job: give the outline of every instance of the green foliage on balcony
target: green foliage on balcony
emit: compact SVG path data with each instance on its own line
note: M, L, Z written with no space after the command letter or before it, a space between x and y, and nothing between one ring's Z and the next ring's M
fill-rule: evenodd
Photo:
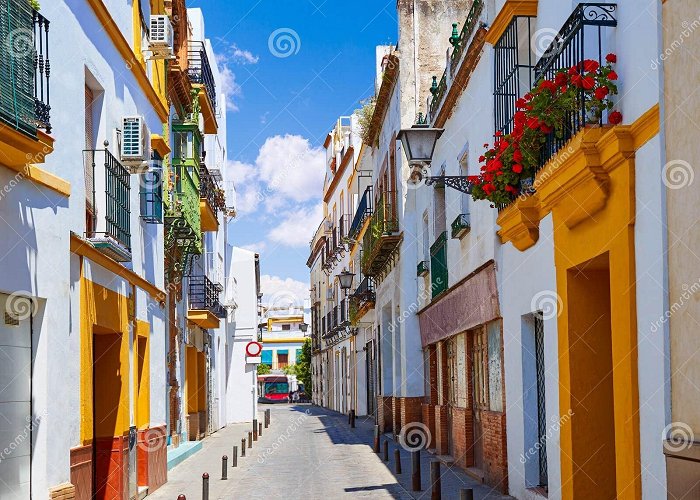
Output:
M447 290L448 286L447 250L447 232L445 231L438 237L431 247L430 251L431 257L431 284L432 298L434 299L442 293Z

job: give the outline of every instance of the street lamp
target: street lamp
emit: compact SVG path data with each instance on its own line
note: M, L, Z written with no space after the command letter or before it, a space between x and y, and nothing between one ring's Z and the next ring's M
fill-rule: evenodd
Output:
M301 322L299 326L300 331L305 334L307 332L309 325L304 322Z
M346 269L345 269L337 276L339 280L341 289L347 293L352 287L353 280L354 278L354 274Z
M424 169L431 164L437 141L443 133L444 129L430 127L419 119L418 123L407 129L402 129L397 136L400 140L411 170L409 181L416 183L425 180L426 185L441 183L466 193L471 193L471 186L465 177L459 176L428 176L424 175Z

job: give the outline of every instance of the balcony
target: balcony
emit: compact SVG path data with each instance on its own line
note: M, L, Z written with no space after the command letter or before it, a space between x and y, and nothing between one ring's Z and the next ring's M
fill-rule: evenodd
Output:
M210 172L203 161L199 166L200 188L200 207L201 227L202 231L217 231L219 227L218 216L220 211L225 209L225 200L223 190L221 190L216 179Z
M402 240L402 234L398 233L399 228L396 201L396 196L394 192L385 192L379 198L376 204L376 209L370 220L369 228L365 232L363 239L362 271L365 276L376 277L383 275L394 256Z
M434 299L447 290L448 286L447 248L447 231L441 233L433 244L430 249L431 259L431 284L432 298Z
M140 176L140 190L139 194L141 219L146 223L157 224L163 223L163 188L162 177L163 173L162 166L162 161L156 152L156 156L152 161L152 165L150 170Z
M86 237L93 245L99 251L118 262L128 262L132 261L131 246L130 219L130 172L106 149L84 151L85 160L92 172L93 188L90 212L91 216L87 222ZM104 191L104 197L97 194ZM100 174L103 166L104 175Z
M451 237L454 239L460 239L470 231L470 223L468 214L459 214L451 224Z
M216 328L220 325L220 319L226 317L226 311L219 301L220 294L223 290L222 286L214 283L205 276L188 276L189 286L188 291L189 303L187 315L187 320L205 329Z
M174 147L168 181L169 187L165 220L166 271L169 283L178 280L187 273L192 256L200 254L202 241L199 184L200 186L199 169L201 161L201 148L202 138L197 124L189 122L173 124L173 141Z
M429 265L427 261L420 261L417 266L417 276L420 277L424 277L428 275L430 271L430 269Z
M370 310L374 307L376 296L373 278L365 277L351 295L349 299L349 305L348 318L351 324L355 324Z
M32 163L43 163L44 157L53 151L53 139L48 135L51 131L50 116L50 95L49 78L50 74L49 47L49 21L30 6L30 2L26 0L7 0L0 10L0 38L4 43L4 55L0 60L0 155L4 165L15 168L26 166L28 157Z
M444 112L453 106L458 96L466 87L470 76L480 57L484 43L486 30L483 28L484 0L474 0L460 33L457 29L457 23L453 24L453 34L450 40L452 47L445 70L439 81L437 77L433 77L433 82L430 90L432 97L429 103L428 117L431 123L439 127L443 126L449 112Z
M188 52L188 61L187 74L193 88L199 91L198 97L199 105L202 111L204 118L204 132L207 134L216 134L218 127L216 120L216 89L213 75L206 51L205 43L201 41L189 41Z
M368 186L364 192L359 202L358 207L349 228L349 238L355 240L359 237L364 222L373 214L372 195L372 186Z

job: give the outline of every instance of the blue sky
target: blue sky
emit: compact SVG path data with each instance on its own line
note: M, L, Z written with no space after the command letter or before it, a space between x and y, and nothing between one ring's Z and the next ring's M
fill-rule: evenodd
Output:
M264 290L268 297L281 290L298 294L308 294L308 243L321 219L321 196L325 159L321 144L339 116L349 114L374 92L375 46L396 42L397 32L395 0L361 0L349 3L326 0L203 0L188 2L188 7L201 7L206 24L206 35L212 42L225 82L224 89L228 95L228 168L235 172L239 216L230 234L237 244L258 251L261 257Z

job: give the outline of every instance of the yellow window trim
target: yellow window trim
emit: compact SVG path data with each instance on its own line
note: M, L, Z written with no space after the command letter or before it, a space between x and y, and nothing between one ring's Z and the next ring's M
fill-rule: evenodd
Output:
M108 35L124 59L127 68L130 69L160 119L162 123L167 123L169 114L165 104L154 89L142 65L122 33L102 0L87 0L93 10L100 24Z
M494 20L485 37L486 42L493 45L499 40L512 21L515 16L528 16L533 17L537 16L538 0L507 0L506 2Z
M171 150L166 140L160 135L152 134L151 137L151 148L157 152L158 152L161 158L166 158L170 154Z
M303 343L305 340L305 338L299 338L277 339L264 339L263 337L263 344L270 344L291 343Z

